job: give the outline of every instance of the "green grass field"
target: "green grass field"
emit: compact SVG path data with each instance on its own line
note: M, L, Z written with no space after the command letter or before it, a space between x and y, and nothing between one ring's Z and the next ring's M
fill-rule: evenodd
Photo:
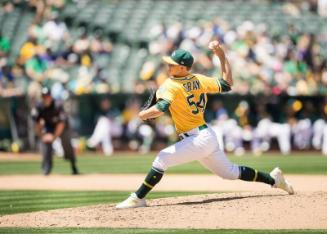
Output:
M289 156L280 156L277 154L266 154L260 157L255 157L247 155L240 157L231 156L230 159L237 164L250 166L263 171L269 171L276 166L280 167L288 174L327 174L327 158L318 153L303 153L299 154L293 154ZM78 165L81 172L86 174L91 173L147 173L156 154L143 155L135 154L135 156L128 154L121 154L110 157L98 156L89 154L78 157ZM22 159L18 161L0 161L0 174L4 175L23 174L40 174L40 162L36 161L26 161L23 156ZM186 164L168 169L168 173L189 174L198 174L211 173L196 162ZM70 172L68 163L62 159L56 157L53 173L68 174Z
M90 191L6 191L0 191L0 215L46 210L71 207L78 207L87 205L115 203L125 198L128 194L127 192ZM0 228L0 234L9 233L13 234L26 233L79 233L95 234L106 233L121 234L125 233L130 234L135 233L139 234L146 233L151 233L164 234L162 233L185 234L201 233L208 234L214 233L229 234L238 234L243 233L247 234L254 233L285 233L289 234L294 233L326 233L326 230L244 230L210 230L198 229L194 230L184 229L122 229L97 228ZM149 195L150 199L176 196L191 195L199 194L200 193L180 192L154 192Z
M99 204L110 204L119 202L126 198L129 194L129 192L105 191L36 191L32 190L24 191L19 190L9 191L0 190L0 215L29 212L46 210L90 205ZM149 194L149 199L189 195L204 194L199 192L153 192Z
M118 202L125 198L129 192L93 191L7 191L0 190L0 215L55 209L61 208L74 207L97 204L109 204ZM252 157L248 156L240 157L231 156L230 159L235 163L254 167L260 170L269 171L276 166L280 166L287 174L327 174L327 157L324 157L319 154L305 154L296 154L286 157L273 154L269 154L259 157ZM78 164L82 173L86 174L91 173L145 173L149 170L155 154L141 155L122 154L111 157L105 157L91 154L78 157ZM183 229L179 230L167 229L119 229L97 228L0 228L0 233L90 233L173 233L179 234L190 233L235 233L233 234L246 233L327 233L327 230L202 230L195 230ZM27 160L23 158L19 160L0 160L0 175L27 174L40 174L40 162ZM169 169L167 173L176 173L197 174L210 173L198 163L194 162ZM68 163L60 158L56 158L53 173L60 174L66 174L70 173ZM157 198L188 195L200 193L180 192L152 192L148 198Z

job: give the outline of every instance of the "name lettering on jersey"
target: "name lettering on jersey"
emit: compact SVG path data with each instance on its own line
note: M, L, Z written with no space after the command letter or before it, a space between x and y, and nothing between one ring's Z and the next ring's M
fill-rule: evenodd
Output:
M200 82L197 80L193 80L195 81L191 81L183 84L183 86L186 92L189 92L193 90L199 90L200 88Z

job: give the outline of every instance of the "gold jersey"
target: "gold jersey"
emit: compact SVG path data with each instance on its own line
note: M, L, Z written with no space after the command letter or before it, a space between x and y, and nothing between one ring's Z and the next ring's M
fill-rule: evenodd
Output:
M159 88L156 94L157 96L157 100L162 99L168 101L170 104L169 109L178 134L183 133L200 126L205 124L204 113L207 101L207 93L218 93L222 92L221 85L217 79L198 74L191 74L187 76L180 78L168 78Z

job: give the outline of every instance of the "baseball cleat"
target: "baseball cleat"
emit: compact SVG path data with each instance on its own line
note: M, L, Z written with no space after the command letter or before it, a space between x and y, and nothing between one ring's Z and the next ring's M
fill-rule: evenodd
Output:
M275 184L272 186L275 188L279 188L287 192L291 195L292 194L294 194L294 190L291 184L285 179L281 170L277 167L272 171L270 172L270 176L275 179Z
M119 209L138 208L136 207L147 207L146 202L144 198L142 199L138 198L135 193L132 193L127 199L120 203L116 205L116 208Z

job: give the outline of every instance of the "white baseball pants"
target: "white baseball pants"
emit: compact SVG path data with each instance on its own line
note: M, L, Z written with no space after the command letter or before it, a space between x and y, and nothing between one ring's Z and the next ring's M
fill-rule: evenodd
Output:
M210 127L208 125L208 128L200 130L196 128L186 133L190 136L186 137L180 141L166 148L159 152L156 158L153 163L153 167L157 168L164 171L170 167L179 165L187 163L193 161L198 161L205 167L215 174L223 178L228 179L238 179L240 174L238 165L234 164L228 159L223 151L220 147L217 138L215 131Z
M112 155L113 151L113 148L111 136L111 121L106 117L101 116L98 121L91 137L89 138L88 143L89 146L94 147L101 143L104 153L108 156Z
M322 153L325 155L327 155L327 123L324 127L323 139L322 148Z
M309 149L310 147L311 140L312 134L312 127L311 120L308 118L304 119L302 119L297 122L292 128L292 130L294 137L294 142L295 146L301 150L304 149Z
M289 124L285 123L276 123L267 118L263 118L265 119L260 120L255 131L255 135L256 139L254 140L264 141L268 141L270 144L270 139L274 137L277 139L281 153L285 155L289 154L291 150L291 128Z
M315 121L313 125L313 133L312 144L314 148L318 150L322 148L323 138L324 132L324 128L326 124L324 119L319 119Z

